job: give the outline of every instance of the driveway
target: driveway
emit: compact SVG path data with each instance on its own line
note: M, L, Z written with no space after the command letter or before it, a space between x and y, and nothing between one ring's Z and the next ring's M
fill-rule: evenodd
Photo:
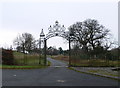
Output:
M50 67L43 69L20 69L22 70L18 69L3 69L2 72L2 77L3 77L2 81L2 85L5 86L118 86L118 81L107 78L97 76L81 73L71 70L67 68L67 64L57 60L54 60L50 58L48 58L49 62L50 60L52 64Z

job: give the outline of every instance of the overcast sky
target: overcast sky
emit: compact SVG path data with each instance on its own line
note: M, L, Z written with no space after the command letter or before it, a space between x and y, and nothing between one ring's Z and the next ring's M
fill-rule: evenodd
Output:
M71 25L76 22L81 21L83 21L90 18L90 19L94 19L98 20L99 23L103 25L108 29L110 30L112 35L113 35L113 39L117 41L118 39L118 3L113 1L112 2L106 1L108 2L101 1L103 2L8 2L0 3L0 47L8 47L11 45L13 45L13 41L17 36L19 34L26 32L33 34L33 36L37 39L39 38L40 32L42 28L44 29L44 33L47 34L48 32L48 28L50 25L54 25L55 21L58 20L61 25L65 25L66 29ZM55 37L50 39L47 41L47 46L56 46L56 48L61 47L64 49L67 49L68 47L68 46L64 39L59 37Z

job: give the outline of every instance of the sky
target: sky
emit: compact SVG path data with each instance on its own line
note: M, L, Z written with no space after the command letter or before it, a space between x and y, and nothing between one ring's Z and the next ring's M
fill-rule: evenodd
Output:
M35 39L39 39L39 36L42 29L43 29L45 34L49 33L48 32L48 28L50 25L54 25L56 20L58 20L61 25L65 25L67 32L67 28L71 25L77 22L81 22L87 19L94 19L98 20L99 23L103 25L108 29L109 29L113 37L112 36L112 40L118 41L118 4L117 0L98 0L98 2L94 0L92 1L93 0L86 1L88 0L83 1L83 0L80 1L76 0L62 1L64 0L58 0L58 2L54 0L50 1L51 0L39 1L34 1L32 0L28 1L24 0L26 1L20 0L22 1L17 0L20 2L12 1L6 1L0 2L0 47L6 47L4 48L10 47L11 44L13 47L13 40L20 34L27 32L27 33L31 33L35 38ZM64 38L58 37L52 37L54 38L50 38L47 42L47 46L56 46L56 48L62 47L64 50L67 49L68 49L68 45Z

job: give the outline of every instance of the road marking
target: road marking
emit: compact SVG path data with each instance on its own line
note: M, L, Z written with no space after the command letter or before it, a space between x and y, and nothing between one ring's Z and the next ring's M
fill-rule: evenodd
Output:
M17 75L12 75L15 76Z
M57 82L61 82L62 83L66 81L64 80L57 80Z
M52 67L69 67L67 66L49 66Z

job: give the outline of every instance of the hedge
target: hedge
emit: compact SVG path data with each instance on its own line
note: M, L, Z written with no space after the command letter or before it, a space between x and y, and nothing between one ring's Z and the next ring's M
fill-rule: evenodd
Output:
M2 64L9 65L13 65L14 63L13 51L12 50L8 50L2 49Z

